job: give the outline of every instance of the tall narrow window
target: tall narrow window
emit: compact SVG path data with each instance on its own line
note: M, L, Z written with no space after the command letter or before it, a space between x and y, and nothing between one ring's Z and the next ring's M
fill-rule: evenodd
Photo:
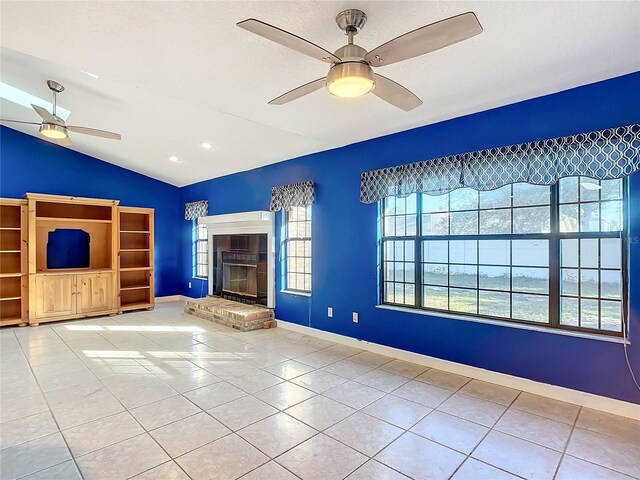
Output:
M591 331L621 335L623 330L626 292L624 283L625 273L624 229L625 181L621 179L601 181L580 177L564 178L551 187L519 183L483 193L465 187L440 196L416 194L404 198L388 197L382 203L383 239L381 270L383 303L440 311L538 324L556 328Z
M205 225L199 225L196 218L193 225L193 276L197 278L202 278L206 279L208 276L208 252L207 229Z
M306 207L291 207L285 211L285 248L286 262L285 266L286 270L285 280L286 284L286 290L305 292L311 292L311 206Z

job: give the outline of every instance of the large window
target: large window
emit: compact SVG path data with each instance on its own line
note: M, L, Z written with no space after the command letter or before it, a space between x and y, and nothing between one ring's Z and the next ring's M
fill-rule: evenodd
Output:
M625 182L621 180L601 181L572 176L550 187L515 183L486 193L464 188L439 196L416 194L404 198L388 197L382 203L382 246L381 279L383 303L476 316L547 325L556 328L584 330L621 335L625 316L625 270L624 229Z
M206 225L198 225L196 218L193 225L193 258L193 276L197 278L208 278L208 253L207 230Z
M291 207L285 211L285 246L286 263L285 286L286 290L306 292L311 292L311 206L306 207Z

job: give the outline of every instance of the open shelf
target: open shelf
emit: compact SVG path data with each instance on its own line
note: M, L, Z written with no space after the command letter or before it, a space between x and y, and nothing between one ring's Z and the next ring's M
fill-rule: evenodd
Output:
M0 227L0 231L21 231L21 228L19 227Z
M46 201L38 201L36 205L36 217L39 219L51 219L57 221L62 221L65 219L71 220L96 221L112 221L112 207L105 205L94 205L82 203L50 202Z
M0 273L8 273L21 272L22 267L21 262L21 254L20 250L16 251L8 252L0 255Z
M8 326L15 325L26 324L26 320L22 320L21 316L6 317L2 316L1 318L0 316L0 326Z
M16 297L14 297L0 298L0 302L4 301L19 300L22 298L19 296Z
M121 287L120 289L121 291L134 290L146 289L150 289L150 285L139 285L137 286L125 287Z
M20 319L22 314L22 309L21 300L22 299L18 298L0 302L0 317L2 320L9 319Z
M150 270L144 269L138 269L136 270L127 270L121 271L120 280L120 285L121 289L135 288L139 288L143 286L150 287L151 274Z
M153 308L154 304L149 301L145 301L147 302L133 302L131 303L121 304L120 310L123 311L137 310Z
M14 229L21 230L21 205L17 204L13 205L5 205L7 204L1 206L0 211L0 228L5 229Z
M0 250L5 251L14 250L21 251L21 230L19 229L15 230L13 229L4 231L0 235Z
M149 214L145 213L129 212L124 212L123 210L120 214L120 227L121 231L132 232L149 232L150 228L149 221Z
M111 219L91 219L77 218L55 217L36 217L36 221L43 221L59 223L60 222L72 222L79 223L77 222L86 223L112 223Z
M150 246L150 236L147 234L142 235L135 233L127 233L121 232L120 237L120 247L121 251L130 250L149 250Z
M146 308L151 305L151 293L149 288L144 289L133 289L121 290L120 296L121 294L120 303L121 309L131 309Z
M21 297L22 294L21 289L22 289L21 276L14 277L4 277L0 279L0 298L12 298Z
M0 278L14 278L21 277L23 274L19 272L13 272L11 273L0 273Z
M120 265L121 269L127 268L131 268L150 267L150 253L148 249L144 250L122 250L120 253Z

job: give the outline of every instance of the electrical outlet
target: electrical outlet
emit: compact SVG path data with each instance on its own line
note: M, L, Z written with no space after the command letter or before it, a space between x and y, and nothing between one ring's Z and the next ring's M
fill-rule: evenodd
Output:
M333 309L332 307L328 307L327 312L328 317L333 317Z
M359 323L359 314L357 312L353 312L352 316L353 322L354 323Z
M188 282L188 288L191 289L192 287L192 283L190 282Z

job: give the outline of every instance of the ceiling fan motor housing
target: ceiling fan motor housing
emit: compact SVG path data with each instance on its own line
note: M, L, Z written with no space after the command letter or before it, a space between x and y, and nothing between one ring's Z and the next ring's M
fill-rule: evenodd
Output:
M354 44L348 44L336 50L335 55L343 61L332 66L326 78L326 87L329 92L336 95L335 89L331 87L334 82L339 82L343 79L358 79L366 93L374 88L375 84L374 76L371 66L363 59L367 52L364 48ZM352 96L360 96L355 94Z
M347 44L340 48L335 51L336 56L344 61L354 61L365 62L364 57L367 53L365 49L357 45L353 44Z

